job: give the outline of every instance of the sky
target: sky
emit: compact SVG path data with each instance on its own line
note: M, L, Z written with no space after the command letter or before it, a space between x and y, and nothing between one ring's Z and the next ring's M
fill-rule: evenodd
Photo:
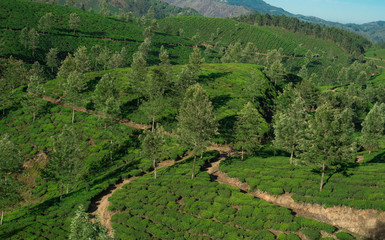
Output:
M313 16L321 18L325 20L343 23L355 23L359 24L382 20L385 21L385 0L263 0L273 6L282 8L285 10L294 14L301 14L307 16Z

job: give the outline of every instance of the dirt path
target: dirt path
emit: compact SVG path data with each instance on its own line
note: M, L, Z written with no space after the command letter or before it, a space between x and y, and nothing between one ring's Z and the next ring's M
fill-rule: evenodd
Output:
M122 182L116 185L114 185L110 187L106 190L101 193L91 204L90 207L91 211L89 212L91 216L91 219L95 218L95 216L97 216L101 224L105 226L111 234L112 229L111 224L111 218L113 214L113 212L109 211L107 207L111 204L108 200L116 190L121 189L124 185L129 183L137 177L131 177L131 178L123 180Z
M295 202L291 197L293 194L286 193L278 196L274 196L259 190L252 192L249 191L250 189L249 185L240 181L236 178L231 178L225 173L219 170L219 166L222 161L226 159L230 152L221 152L219 159L211 164L207 171L219 183L229 185L237 188L253 196L269 202L292 210L296 215L316 220L342 228L359 235L379 240L385 240L385 212L376 211L371 209L359 210L344 206L340 207L335 207L325 208L319 204L301 203Z
M369 59L379 61L385 62L385 60L383 59L371 57L364 57L365 59Z
M146 129L151 129L151 125L143 124L139 124L132 121L127 120L123 119L116 119L116 121L122 124L133 128L145 130ZM58 99L53 98L48 96L43 96L42 98L47 101L55 104L64 106L65 107L72 108L72 104L62 103L60 98ZM106 117L98 113L88 111L87 109L83 107L75 106L74 108L76 112L82 112L95 116L103 118ZM171 136L176 136L172 133L164 131L163 133L166 135ZM76 117L75 115L75 119L76 121Z

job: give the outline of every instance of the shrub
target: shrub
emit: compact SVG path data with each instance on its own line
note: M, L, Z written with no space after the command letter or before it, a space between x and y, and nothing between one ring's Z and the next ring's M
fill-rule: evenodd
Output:
M310 240L319 240L321 237L321 235L319 231L312 229L302 229L301 232Z
M345 232L338 232L336 235L336 237L340 240L355 240L355 238L351 235Z
M288 239L287 238L287 235L284 233L280 233L277 237L277 239L284 240Z
M287 236L287 240L300 240L300 238L295 234L291 233Z

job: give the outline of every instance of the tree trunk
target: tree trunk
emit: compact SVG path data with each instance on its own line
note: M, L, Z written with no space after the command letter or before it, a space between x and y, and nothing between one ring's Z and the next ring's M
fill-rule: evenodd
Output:
M157 172L156 165L156 161L154 158L153 160L154 174L154 179L158 178L157 177Z
M195 168L196 160L196 156L194 153L194 158L192 172L192 179L194 179L195 175Z
M36 116L35 112L33 112L33 122L35 122L35 116Z
M1 226L3 224L4 212L4 208L2 207L1 217L0 224Z
M75 105L73 102L73 106L72 117L72 125L74 123L75 111L74 107L75 109Z
M245 160L244 159L244 147L242 145L242 150L241 161Z
M324 176L325 172L325 160L323 160L322 169L321 181L320 186L320 191L324 190L323 189Z
M152 120L152 132L154 132L154 130L155 118L153 115Z
M200 158L201 159L203 159L203 153L202 151Z
M295 146L293 143L292 148L290 160L290 164L293 164L293 156L295 148Z
M69 183L67 183L66 190L66 194L70 193L69 192Z

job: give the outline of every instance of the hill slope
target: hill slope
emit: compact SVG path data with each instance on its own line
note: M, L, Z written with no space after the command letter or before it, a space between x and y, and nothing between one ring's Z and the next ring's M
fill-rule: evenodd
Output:
M108 0L107 3L108 9L108 13L114 15L124 12L126 13L131 12L136 16L142 16L147 14L149 8L154 7L155 17L159 18L169 16L175 16L179 14L182 14L186 16L195 16L200 15L197 11L191 8L183 8L171 5L159 0L143 0L139 1L133 0ZM74 7L79 8L83 8L89 11L100 12L102 8L103 0L77 0ZM61 5L66 5L68 1L60 0L57 2ZM43 0L33 0L39 2L46 2Z
M185 8L192 8L196 10L204 16L224 18L229 17L233 17L247 14L251 13L251 11L242 6L234 6L219 2L215 0L163 0L166 2L173 5Z

